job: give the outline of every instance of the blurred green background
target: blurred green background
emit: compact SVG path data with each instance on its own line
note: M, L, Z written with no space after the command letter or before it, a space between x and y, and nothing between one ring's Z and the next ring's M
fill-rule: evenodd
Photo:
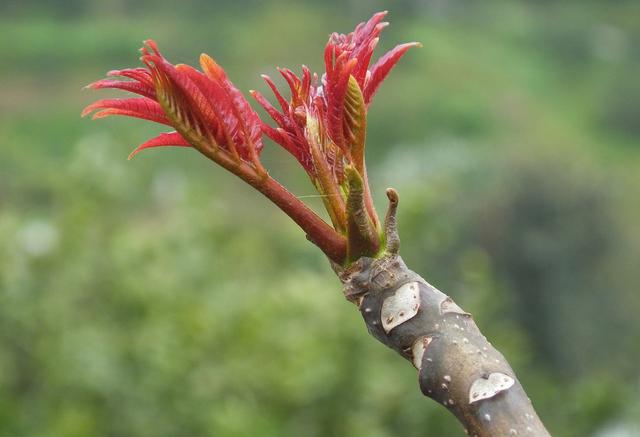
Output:
M369 113L368 160L378 209L385 210L384 188L392 186L399 190L402 252L408 264L474 314L479 325L511 362L553 436L627 437L640 435L640 201L640 3L636 1L472 1L454 0L338 1L152 1L0 1L0 436L463 436L462 430L447 411L420 395L414 368L369 337L355 308L346 302L328 264L291 221L260 196L192 151L180 149L149 151L128 163L127 153L162 128L137 120L116 118L92 122L78 118L83 105L117 93L80 91L112 68L136 66L142 39L154 37L170 61L195 64L200 51L216 57L242 91L255 88L269 95L258 74L276 75L275 66L322 68L322 49L331 30L346 32L378 10L391 9L380 46L385 50L400 42L419 40L425 47L408 53L378 93ZM286 154L268 142L264 164L298 196L313 194L306 177Z

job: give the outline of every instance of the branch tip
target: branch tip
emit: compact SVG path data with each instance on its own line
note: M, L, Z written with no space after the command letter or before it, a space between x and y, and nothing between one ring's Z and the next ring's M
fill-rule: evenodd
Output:
M392 188L387 188L386 193L389 200L389 204L385 220L384 230L386 242L386 252L392 254L398 254L400 247L400 240L397 228L397 217L396 219L397 208L399 201L399 196L396 190Z
M393 204L397 206L399 200L399 196L396 190L392 188L387 188L386 193L387 197L389 200L391 204Z

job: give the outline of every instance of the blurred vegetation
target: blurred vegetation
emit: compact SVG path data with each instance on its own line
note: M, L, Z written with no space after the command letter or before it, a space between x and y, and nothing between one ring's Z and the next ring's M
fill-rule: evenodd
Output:
M376 10L389 8L391 24L380 45L387 49L399 42L419 40L425 48L408 54L378 93L369 115L368 160L380 211L385 207L383 188L393 186L399 190L402 252L408 264L475 314L479 325L512 362L545 422L555 436L640 436L640 270L640 190L640 4L636 1L467 1L457 0L337 1L157 1L4 1L0 12L0 436L244 436L463 436L460 426L441 407L419 395L413 368L369 338L355 309L345 301L326 261L289 220L248 188L188 149L151 151L128 163L128 151L161 128L133 120L113 119L92 123L77 116L84 105L106 94L79 90L109 69L136 65L139 42L153 36L173 62L194 63L202 50L215 56L242 90L266 88L257 75L304 63L319 71L328 32L349 30ZM292 160L272 145L265 152L264 163L299 196L313 192Z

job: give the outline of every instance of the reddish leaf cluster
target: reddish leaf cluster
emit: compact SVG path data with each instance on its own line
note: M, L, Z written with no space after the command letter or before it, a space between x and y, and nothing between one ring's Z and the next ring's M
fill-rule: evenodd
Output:
M369 21L359 24L354 31L346 35L335 33L331 35L324 54L326 73L323 79L328 111L328 127L334 142L344 149L347 145L349 123L345 118L344 103L347 93L349 76L353 76L362 92L364 103L368 106L374 94L391 69L409 48L420 45L416 43L408 43L397 46L382 57L370 68L370 62L381 32L389 23L382 21L387 12L378 12Z
M143 48L141 60L148 67L110 71L107 76L118 76L134 79L130 81L105 79L89 84L88 89L115 88L139 94L142 98L106 99L97 101L84 109L82 116L98 110L92 117L96 119L112 115L125 115L149 120L174 127L178 132L164 133L140 145L131 156L146 148L166 145L206 147L219 147L232 155L249 162L261 152L263 146L260 119L239 90L229 81L224 70L205 54L200 57L203 73L185 64L172 65L161 54L153 40L147 40Z
M122 115L140 118L171 126L175 131L162 134L145 142L133 151L130 157L147 148L167 145L193 147L261 191L296 221L307 233L334 261L341 262L345 260L344 237L348 245L360 239L357 255L371 255L378 250L379 225L370 197L364 162L364 149L367 107L380 84L405 52L418 43L400 44L369 66L380 33L387 23L382 21L387 12L379 12L348 35L332 33L324 53L326 71L320 78L303 65L300 77L288 69L279 69L290 90L290 98L286 99L267 75L262 76L278 101L279 110L258 92L252 91L252 95L276 123L277 127L271 127L262 121L239 90L229 81L225 72L212 58L203 54L200 59L202 71L183 64L173 65L164 58L153 40L146 40L141 59L146 67L111 71L108 76L119 76L129 80L104 79L88 85L91 89L114 88L131 92L142 97L100 100L85 108L83 116L95 111L93 119L114 115ZM330 228L301 202L269 176L259 161L263 133L290 152L304 168L324 200L335 230ZM364 222L361 214L353 208L366 209ZM350 235L352 229L358 230L359 236Z
M333 33L324 49L325 73L320 80L303 65L301 78L288 69L278 69L290 88L291 100L285 99L271 79L263 74L264 79L273 92L280 107L280 112L258 92L252 91L254 97L277 124L276 129L264 124L263 132L293 155L305 169L321 194L330 196L326 203L335 228L342 230L346 228L346 196L342 196L345 180L344 167L352 164L365 180L365 202L372 205L366 181L366 172L364 166L364 149L366 118L366 108L379 86L393 67L409 48L419 46L418 42L399 45L384 55L371 67L371 59L381 32L388 24L382 21L387 12L379 12L368 21L360 24L348 35ZM377 228L377 218L372 206L368 210L373 225ZM317 147L320 153L314 153Z

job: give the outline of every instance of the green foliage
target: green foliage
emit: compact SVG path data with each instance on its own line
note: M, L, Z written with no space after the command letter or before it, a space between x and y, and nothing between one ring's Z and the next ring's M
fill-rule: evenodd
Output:
M194 63L201 50L217 57L242 90L260 87L258 73L274 73L275 66L320 65L323 60L310 58L325 42L327 29L348 29L381 5L343 7L343 2L239 2L227 3L188 1L180 12L163 2L77 2L73 17L59 13L67 2L43 2L33 9L18 3L0 6L0 294L0 436L204 435L327 436L463 435L456 421L416 389L414 369L368 337L355 309L345 301L326 261L290 221L255 193L189 150L152 151L130 163L125 159L131 148L161 129L123 119L89 123L78 117L80 109L96 97L78 90L110 67L131 65L131 53L146 36L156 38L174 58ZM638 2L423 2L404 0L391 10L388 41L419 40L425 45L398 66L368 113L367 158L378 210L385 210L384 187L393 186L400 192L399 221L403 256L409 265L472 312L483 330L511 361L554 436L638 435L640 335L638 282L640 156L638 152L638 57L633 42L640 37ZM281 152L268 143L262 161L299 196L313 192L304 174Z

